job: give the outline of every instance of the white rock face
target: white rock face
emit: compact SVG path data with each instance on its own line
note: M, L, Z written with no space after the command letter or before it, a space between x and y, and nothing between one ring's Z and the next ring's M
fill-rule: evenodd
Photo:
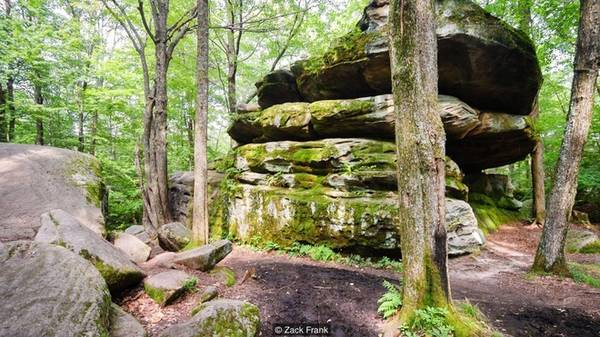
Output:
M23 239L32 240L40 226L39 221L40 215L53 209L60 208L68 212L88 228L101 235L105 234L104 219L101 209L101 204L103 197L102 186L98 175L99 165L98 161L89 155L68 150L44 146L0 143L0 210L2 214L0 218L0 241L4 242Z

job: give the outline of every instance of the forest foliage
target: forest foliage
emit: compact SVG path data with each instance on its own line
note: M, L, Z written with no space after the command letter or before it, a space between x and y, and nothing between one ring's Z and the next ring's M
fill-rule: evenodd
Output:
M110 191L108 224L112 228L125 227L140 221L142 207L136 157L141 133L144 102L142 75L136 52L119 25L99 0L12 0L3 3L0 15L0 87L5 97L10 80L14 89L14 99L0 105L4 118L0 119L1 139L19 143L36 143L39 139L39 125L43 125L43 144L92 153L101 160L106 184ZM232 0L234 11L250 23L240 36L235 99L241 104L254 95L256 82L269 71L277 59L277 68L285 68L298 59L323 53L334 40L353 29L368 0L269 0ZM536 128L544 142L548 192L561 143L568 107L578 16L579 2L574 0L478 0L479 4L495 15L516 26L521 18L523 2L531 7L531 33L544 75L544 83L539 97L540 115ZM175 50L169 71L168 140L169 172L191 170L193 162L193 124L195 109L195 33L185 37ZM227 0L211 0L210 4L209 101L209 161L225 155L234 145L225 132L231 117L228 106L227 69L231 57L227 39ZM596 219L600 218L600 140L600 106L597 94L590 138L586 146L579 179L578 205L593 211ZM525 161L494 170L512 174L519 198L530 199L529 163ZM190 0L171 1L170 23L196 4ZM135 15L137 0L122 0L124 6L141 30L142 21ZM149 44L147 55L154 55Z

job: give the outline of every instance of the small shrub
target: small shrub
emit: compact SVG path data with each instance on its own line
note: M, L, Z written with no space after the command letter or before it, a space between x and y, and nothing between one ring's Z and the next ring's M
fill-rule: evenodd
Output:
M281 250L281 246L275 242L269 241L264 245L263 249L268 251Z
M191 292L196 290L196 286L198 282L198 279L195 277L191 277L184 282L183 287L186 291Z
M382 315L384 319L386 319L392 316L401 308L402 304L402 298L401 289L388 281L384 279L383 286L387 291L378 301L378 313Z
M331 261L335 260L336 256L336 253L330 248L326 246L320 245L318 246L310 246L310 248L308 254L312 259L319 261Z

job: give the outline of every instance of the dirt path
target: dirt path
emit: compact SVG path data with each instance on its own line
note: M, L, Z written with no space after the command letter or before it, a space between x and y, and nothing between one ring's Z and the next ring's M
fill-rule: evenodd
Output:
M467 256L450 260L450 272L454 299L468 299L479 306L496 328L512 336L545 336L600 337L600 290L566 280L550 277L529 279L526 274L539 232L538 228L524 227L507 227L490 236L486 249L476 256ZM334 330L333 336L366 337L377 336L383 321L376 314L377 300L385 290L381 285L384 279L395 281L398 275L390 271L317 262L302 258L294 258L274 253L255 252L245 248L236 248L220 265L234 269L239 283L246 270L256 269L256 278L228 288L222 284L222 275L194 272L203 286L220 281L221 297L245 299L258 305L261 311L262 327L262 336L272 336L272 323L317 322L330 322ZM123 305L147 326L152 337L167 326L188 319L191 308L197 303L197 295L192 295L173 305L163 309L159 308L138 288L123 299ZM600 263L600 255L591 258ZM580 255L570 257L574 259L581 259Z

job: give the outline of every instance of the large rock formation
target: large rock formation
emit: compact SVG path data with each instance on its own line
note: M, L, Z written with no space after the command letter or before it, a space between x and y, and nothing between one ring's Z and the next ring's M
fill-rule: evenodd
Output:
M106 284L97 270L89 263L77 255L62 247L29 241L16 241L5 244L0 243L0 336L38 337L42 336L85 337L108 336L111 299Z
M104 234L104 218L101 210L105 195L100 176L100 169L99 162L89 155L63 149L43 146L0 143L0 209L3 213L0 217L0 241L9 241L23 239L33 239L40 225L39 219L41 214L56 208L64 209L75 217L80 222L97 233Z
M334 137L366 137L380 139L394 140L394 121L393 100L391 94L357 99L319 101L311 103L299 102L276 105L260 111L239 114L233 121L228 132L233 139L242 144L286 140L310 140ZM448 141L448 154L466 171L476 171L486 168L500 166L524 159L531 151L535 145L534 134L529 117L491 112L482 112L451 96L439 96L440 115L443 121Z
M438 0L436 4L437 19L439 83L440 93L454 96L480 109L524 115L529 114L541 83L541 74L533 45L526 35L487 13L477 5L467 0ZM336 41L324 55L297 62L291 68L295 77L299 99L310 102L328 99L353 98L391 93L391 81L387 40L387 19L389 0L373 0L366 9L357 29ZM260 104L263 108L282 102L285 97L293 101L296 95L279 96L281 91L293 92L292 78L270 75L257 84Z

